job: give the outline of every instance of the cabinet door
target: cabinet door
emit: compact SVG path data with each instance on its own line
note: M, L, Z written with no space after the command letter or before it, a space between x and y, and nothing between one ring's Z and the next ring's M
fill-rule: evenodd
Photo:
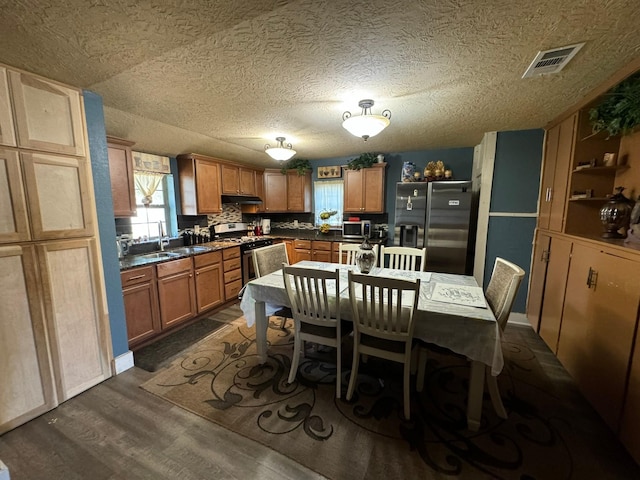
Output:
M256 213L260 213L265 211L264 206L265 206L264 187L264 173L260 171L256 171L255 176L255 184L256 190L255 192L256 196L263 200L263 203L256 205Z
M39 302L34 246L6 246L0 248L0 306L0 376L2 383L0 390L0 434L26 422L51 409L56 405L48 353L44 322Z
M572 164L573 152L577 119L577 114L574 114L560 124L556 162L554 171L553 186L551 194L551 204L549 214L549 229L553 231L559 232L563 231L567 198L567 192L569 179L569 175Z
M256 188L255 171L251 169L243 168L239 168L239 175L240 193L243 195L247 195L256 196Z
M555 168L556 166L558 147L558 142L560 131L560 125L557 125L546 132L545 141L545 150L544 163L541 186L539 211L538 218L538 228L543 229L548 229L549 225Z
M620 439L636 462L640 464L640 329L636 332L634 353L631 364L627 390L622 418L620 424Z
M550 247L551 237L538 231L536 237L536 241L534 246L532 266L530 280L529 292L527 298L527 306L526 310L527 318L535 331L539 330L540 315L542 307L543 297L546 278Z
M193 276L193 272L191 270L158 279L158 294L159 300L161 324L163 330L179 324L193 317L196 312L196 301L195 286Z
M224 282L221 262L197 269L195 278L197 305L197 312L200 313L220 305L224 302Z
M317 250L313 250L312 259L312 260L321 262L325 262L330 263L332 260L332 256L331 251Z
M123 296L129 345L130 347L152 337L161 331L158 308L157 284L155 273L155 266L146 266L121 272L121 281L123 288Z
M127 142L108 137L108 154L114 214L115 217L130 217L136 215L136 206L132 152L131 151L132 142Z
M363 203L363 211L369 213L384 213L385 169L380 167L373 167L362 169L362 174L364 189L363 194L364 198Z
M605 421L614 431L618 429L640 299L640 283L637 263L600 251L596 248L574 243L568 278L558 348L558 358L573 377L583 393Z
M569 269L571 256L572 242L562 238L552 238L550 243L549 260L546 276L546 280L540 320L539 331L540 335L554 353L557 351L558 340L561 333L561 325L567 281L567 277Z
M309 249L304 249L296 248L295 251L295 259L294 263L296 263L305 260L312 260L312 251Z
M84 391L111 376L110 366L111 348L108 320L102 294L99 290L100 281L95 240L90 239L81 239L46 243L37 245L45 303L44 303L59 401L63 401Z
M288 200L287 205L287 210L291 212L306 212L310 210L310 177L308 174L304 175L300 175L295 171L289 171L286 176L287 180L287 196Z
M220 164L222 184L222 194L227 194L236 195L240 193L240 186L239 168L235 166L224 164Z
M16 146L16 142L15 133L13 125L12 112L8 87L7 72L4 67L0 67L0 145Z
M344 212L359 213L363 211L363 191L362 170L357 170L343 169L344 183Z
M21 153L24 171L28 202L30 209L32 233L35 240L87 236L93 234L93 221L90 208L91 202L88 191L86 159L59 156L35 153Z
M29 240L30 236L26 200L22 182L21 170L17 152L10 150L0 150L0 243L16 242Z
M196 178L196 187L197 209L198 214L221 213L222 211L220 188L220 171L219 164L200 160L195 160L196 170L195 174Z
M70 155L85 156L84 129L82 106L82 101L79 91L58 84L29 74L10 71L9 76L14 103L18 143L19 147Z
M265 209L266 212L287 212L287 176L278 172L265 172L264 175L265 195L264 199Z

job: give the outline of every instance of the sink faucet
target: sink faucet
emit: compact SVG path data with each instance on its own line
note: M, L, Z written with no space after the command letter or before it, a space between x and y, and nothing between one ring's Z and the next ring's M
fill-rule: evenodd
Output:
M159 245L160 251L164 251L164 245L165 247L163 230L162 221L158 221L159 241ZM168 246L168 242L167 240L167 244Z

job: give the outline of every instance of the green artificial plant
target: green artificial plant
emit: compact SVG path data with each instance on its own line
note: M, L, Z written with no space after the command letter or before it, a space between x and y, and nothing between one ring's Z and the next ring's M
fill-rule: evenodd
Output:
M608 91L605 95L601 103L589 111L589 119L594 133L607 130L609 136L613 136L621 134L626 135L632 132L636 126L640 125L640 74L636 74L628 78Z
M346 169L355 170L359 170L362 168L368 168L372 166L376 161L376 155L372 153L362 153L359 157L352 159L348 164Z
M287 163L285 163L281 169L281 172L283 175L287 173L287 170L295 169L299 176L305 175L307 171L311 171L312 169L310 162L306 159L297 158L289 160Z

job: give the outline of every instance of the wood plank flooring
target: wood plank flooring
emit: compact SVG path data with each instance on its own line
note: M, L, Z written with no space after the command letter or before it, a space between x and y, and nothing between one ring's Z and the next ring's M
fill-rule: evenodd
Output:
M0 437L0 459L8 466L11 480L72 479L110 480L115 479L167 479L194 480L199 479L233 480L248 479L283 480L320 479L324 478L282 455L260 444L232 432L156 397L138 387L154 374L135 367L69 400L55 409ZM210 316L216 320L230 322L243 314L236 305Z

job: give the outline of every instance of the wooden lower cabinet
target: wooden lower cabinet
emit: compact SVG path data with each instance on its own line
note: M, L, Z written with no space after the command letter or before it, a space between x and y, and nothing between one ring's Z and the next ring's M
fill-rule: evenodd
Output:
M529 290L527 298L527 307L526 312L528 320L535 331L539 331L540 322L540 318L543 302L549 257L551 237L547 234L543 233L538 230L536 233L531 270Z
M121 279L129 345L131 347L157 335L161 330L159 314L156 273L155 265L128 270L121 273Z
M317 261L330 263L332 259L332 242L328 241L324 241L314 240L312 243L312 260Z
M13 428L54 408L57 403L53 385L44 320L39 301L37 282L35 250L33 246L14 246L0 247L0 306L0 376L2 383L0 390L0 434Z
M620 427L619 437L622 442L638 464L640 464L640 330L637 330L635 340L635 347L630 369L627 391Z
M291 263L296 263L305 260L312 260L312 244L310 240L305 240L297 239L293 241L294 252L294 261Z
M158 296L159 300L161 327L165 329L175 326L193 317L197 312L195 285L192 258L185 258L183 259L175 260L157 265L158 289Z
M198 314L223 304L225 299L223 273L222 252L218 251L207 253L194 257L195 277L197 308Z
M222 252L223 264L223 274L224 282L225 300L228 301L236 299L242 287L242 260L239 247L234 247L225 249Z
M574 378L580 389L605 421L614 431L618 430L627 381L628 368L630 363L640 301L640 262L631 261L596 246L574 243L568 277L557 356L567 370Z

